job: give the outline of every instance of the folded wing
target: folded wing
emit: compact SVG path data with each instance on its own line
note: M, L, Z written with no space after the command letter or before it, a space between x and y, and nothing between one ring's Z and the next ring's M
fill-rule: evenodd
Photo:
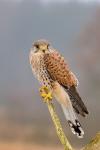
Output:
M78 93L76 89L76 87L78 83L77 78L75 76L70 70L63 57L56 51L53 51L55 52L45 54L44 57L44 61L48 72L50 76L53 80L58 82L61 86L62 85L68 94L72 103L73 108L74 108L77 113L83 115L81 116L86 116L84 115L88 114L88 111L81 98Z

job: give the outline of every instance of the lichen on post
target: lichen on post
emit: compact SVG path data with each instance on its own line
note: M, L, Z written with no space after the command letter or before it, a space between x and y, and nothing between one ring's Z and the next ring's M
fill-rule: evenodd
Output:
M100 150L100 132L98 132L96 136L94 136L96 137L92 139L89 144L88 144L81 150Z
M47 87L41 87L40 92L41 96L46 104L47 104L48 108L49 111L53 122L56 130L56 132L59 138L61 143L64 147L65 150L73 150L72 147L69 142L66 136L65 135L63 130L59 119L56 113L55 108L52 102L52 96L50 92Z

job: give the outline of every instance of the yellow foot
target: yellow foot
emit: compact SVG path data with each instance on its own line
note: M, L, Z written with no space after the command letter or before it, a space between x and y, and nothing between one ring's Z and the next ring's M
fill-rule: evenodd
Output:
M48 88L46 86L42 86L40 89L40 93L42 98L43 98L44 102L47 102L48 100L52 100L52 95Z

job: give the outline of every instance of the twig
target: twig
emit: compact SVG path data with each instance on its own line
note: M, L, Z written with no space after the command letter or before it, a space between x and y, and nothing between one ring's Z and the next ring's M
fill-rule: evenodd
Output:
M89 144L88 144L81 150L100 150L100 132L98 132L96 136L94 136L96 137L92 139Z
M55 111L54 105L53 104L51 100L52 100L52 97L50 93L46 87L42 87L40 90L41 95L44 100L46 103L48 107L51 117L55 127L56 131L57 134L59 138L62 145L64 146L64 150L73 150L67 138L64 133L59 119Z

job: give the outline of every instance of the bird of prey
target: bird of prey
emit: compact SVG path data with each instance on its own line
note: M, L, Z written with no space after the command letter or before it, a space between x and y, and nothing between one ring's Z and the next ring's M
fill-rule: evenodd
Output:
M84 134L84 132L78 119L76 114L79 114L83 116L84 118L88 113L88 111L86 107L78 93L77 90L78 81L76 77L71 71L63 57L57 50L53 48L49 42L45 40L39 40L34 42L33 42L31 50L30 49L29 59L31 66L33 72L36 77L40 82L42 85L48 87L52 94L59 103L60 103L67 121L72 132L78 136L76 137L82 138Z

